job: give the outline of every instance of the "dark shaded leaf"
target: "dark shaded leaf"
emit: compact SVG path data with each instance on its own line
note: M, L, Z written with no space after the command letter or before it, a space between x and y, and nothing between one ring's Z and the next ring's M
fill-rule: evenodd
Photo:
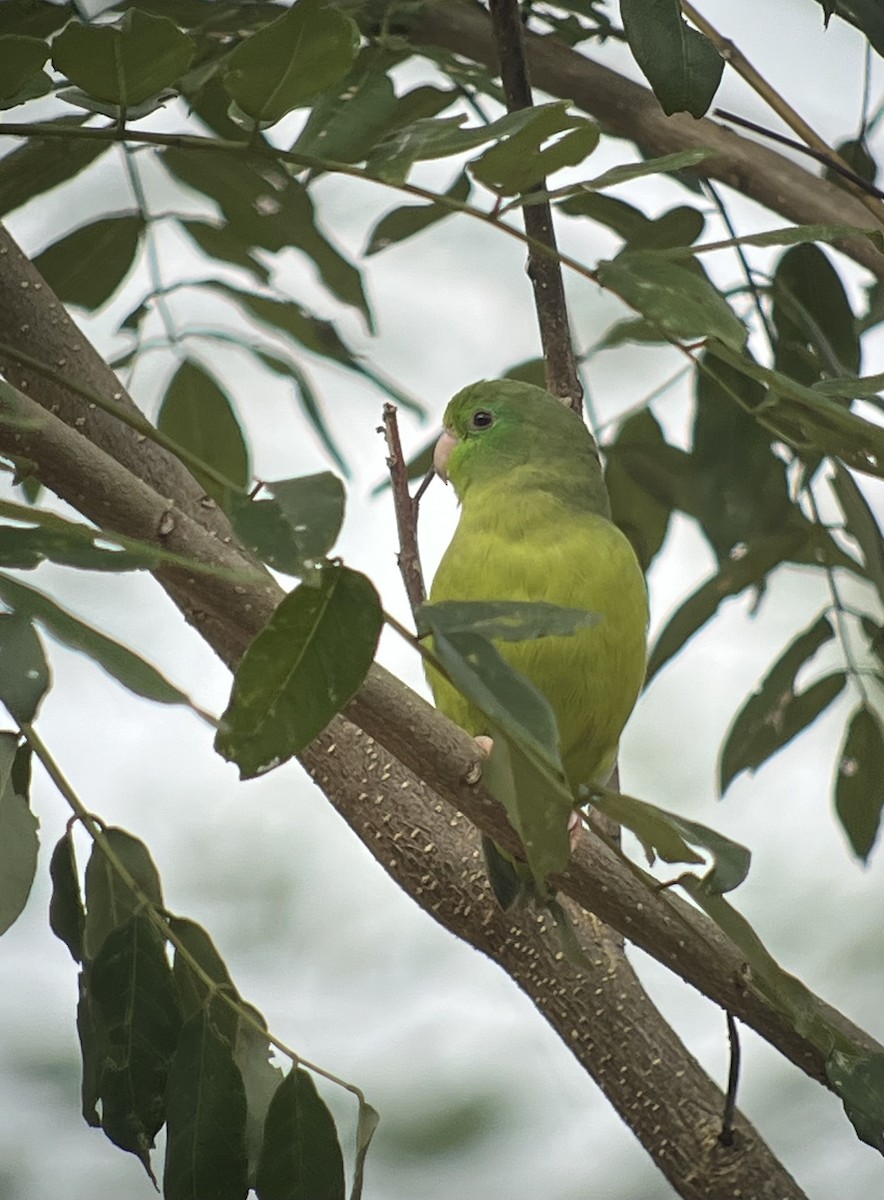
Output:
M328 565L284 598L269 621L248 648L236 672L230 701L214 744L219 753L238 764L242 778L254 777L298 754L354 695L372 663L383 620L379 598L368 578L345 567Z
M544 105L540 116L529 124L500 139L470 164L470 173L480 182L500 194L513 195L526 191L564 166L575 166L587 158L599 143L599 131L596 124L579 115L566 113L563 106ZM563 135L547 147L543 144L556 133Z
M50 674L42 644L30 621L17 614L0 613L0 699L17 723L24 724L33 721L41 701L50 686Z
M242 41L228 57L224 79L225 88L241 110L262 125L273 124L287 113L302 106L316 94L333 85L350 70L359 48L359 31L352 19L333 9L322 6L322 0L297 0L285 14Z
M734 719L722 749L719 772L719 787L722 795L736 776L743 770L754 771L811 723L845 686L843 672L820 681L801 693L796 691L796 679L799 671L835 634L828 617L822 616L791 642Z
M707 38L684 21L678 0L621 0L620 9L624 30L635 60L650 84L666 115L686 111L696 118L702 117L709 107L720 82L724 61Z
M5 575L0 574L0 598L18 613L40 623L56 638L71 648L87 655L116 680L135 694L159 703L192 705L189 698L166 679L157 669L125 646L88 625L58 605L49 597Z
M234 488L245 489L251 479L251 469L248 450L243 433L227 394L201 366L192 360L187 360L180 365L168 386L161 405L157 422L158 428L181 447L224 476ZM209 495L224 506L228 489L194 467L194 474Z
M136 1155L152 1179L149 1156L156 1134L164 1122L167 1072L182 1028L177 996L165 953L163 937L147 915L135 915L109 933L86 977L93 1019L100 1029L105 1051L98 1075L98 1095L101 1102L101 1126L108 1137L119 1147Z
M38 840L37 831L39 823L28 805L27 794L17 791L12 774L19 748L17 735L10 732L0 732L0 934L5 933L21 914L29 896L37 866Z
M302 412L312 426L317 437L346 478L350 478L350 471L341 451L331 433L319 400L307 375L296 363L289 359L283 359L274 354L259 349L254 351L264 364L276 373L285 377L293 386L297 400Z
M370 233L364 253L366 257L375 254L391 245L404 241L452 214L451 210L440 204L404 205L382 216ZM469 176L462 172L444 194L448 198L464 203L469 197L471 187Z
M246 1098L242 1077L233 1057L230 1043L218 1033L206 1012L200 1011L185 1022L169 1069L166 1094L167 1114L167 1136L163 1183L164 1200L244 1200L249 1190L245 1142Z
M119 874L97 843L93 848L85 870L85 888L86 918L84 930L84 947L86 958L94 960L111 933L125 924L141 905L139 897ZM162 907L162 890L158 873L146 845L121 828L109 827L103 832L103 841L132 877L137 888L157 907Z
M144 225L141 216L121 215L97 220L76 230L53 244L34 259L34 264L63 302L91 309L99 308L117 289L129 271L136 255Z
M225 284L214 283L212 287L238 302L255 320L272 327L290 337L311 352L356 371L360 370L356 357L342 339L332 323L319 318L297 303L252 294Z
M650 223L650 219L639 209L621 199L603 194L582 186L581 189L558 202L557 207L564 213L574 216L584 216L609 228L627 243L646 226Z
M271 276L268 269L253 255L248 250L227 224L217 225L197 220L185 220L180 223L203 253L213 259L229 263L247 270L261 282L266 284Z
M651 473L643 469L650 459L654 475L659 470L667 473L666 452L668 448L660 425L649 409L644 409L621 424L615 443L605 448L605 482L610 501L613 521L630 540L643 571L647 570L665 540L673 505L671 497L676 489L675 480L671 480L663 496L657 486L645 484Z
M293 152L340 162L356 163L363 160L390 125L397 110L397 98L386 68L391 65L391 54L370 45L361 51L353 67L334 88L325 89L312 106L303 129L291 148Z
M826 1072L829 1082L844 1104L845 1111L860 1139L884 1155L884 1054L869 1055L849 1054L835 1050L826 1059ZM882 36L882 53L884 53L884 36Z
M309 1073L295 1066L281 1082L270 1104L265 1125L264 1141L258 1168L255 1191L259 1200L344 1200L345 1192L343 1160L334 1122L330 1112L318 1094Z
M55 67L90 96L122 108L138 105L154 96L177 79L186 69L194 53L194 43L172 20L130 8L118 26L82 24L75 20L55 39L52 46Z
M0 33L25 35L43 38L53 33L64 25L70 17L68 5L36 4L31 0L6 0L0 7Z
M52 892L49 908L49 923L53 933L66 945L74 961L81 962L83 958L83 943L85 912L81 895L73 839L69 829L57 842L51 857L49 870L52 883Z
M772 318L777 332L775 363L776 369L807 386L824 376L858 375L860 367L860 348L854 314L841 279L826 254L816 246L807 244L794 247L782 256L774 273Z
M719 895L740 886L748 873L751 857L750 850L707 827L632 797L604 789L597 792L590 789L590 804L619 824L631 830L642 844L649 857L657 855L668 863L684 862L698 864L705 860L690 847L699 847L712 854L712 864L701 880L701 886L708 892Z
M176 147L163 151L162 160L168 169L184 183L218 203L232 235L246 246L259 247L275 252L292 247L299 249L315 264L325 286L339 300L358 309L371 329L371 316L359 272L324 236L316 226L313 203L305 187L279 164L263 158L251 159L226 153L204 152L197 154Z
M599 623L599 614L580 609L561 606L545 602L499 601L441 601L433 604L425 604L417 613L418 630L440 632L449 637L453 634L467 632L479 634L487 638L505 641L520 641L549 636L568 636Z
M33 76L40 72L50 53L47 43L39 38L16 34L0 34L0 99L7 99L17 96Z
M852 714L837 764L835 784L835 803L836 811L856 856L866 863L879 833L884 799L884 736L878 716L867 704L863 704Z
M627 241L629 249L656 250L665 250L675 247L688 247L700 236L705 226L705 219L702 213L690 206L680 206L669 210L637 227Z
M15 514L15 520L41 522L23 527L0 525L0 564L8 568L31 570L46 560L83 569L119 571L130 570L149 565L152 559L139 557L108 545L96 544L107 540L100 531L67 521L56 514L48 514L21 507L21 515Z
M269 482L264 485L271 493L273 500L253 500L234 495L228 508L232 523L242 541L266 563L278 570L300 576L305 573L305 567L323 559L337 540L344 516L345 494L340 480L328 471L314 475Z
M660 327L663 332L677 338L704 336L716 337L733 349L740 350L746 342L747 333L742 323L721 295L703 275L687 269L653 252L624 250L613 260L600 262L597 269L599 282L622 298L630 307Z
M174 949L173 976L177 987L184 1019L189 1019L206 1007L217 1031L225 1037L231 1047L235 1044L239 1019L237 1014L218 992L223 992L232 999L239 1001L239 994L232 981L227 967L207 931L195 922L184 918L169 917L170 932L183 949L176 944ZM215 984L217 990L211 997L208 985L190 962L186 955L190 955Z
M99 156L108 152L108 146L100 142L76 138L33 137L27 140L0 158L0 216L4 216L33 198L76 176ZM82 124L82 117L65 117L50 123L58 128L77 127Z
M878 54L884 57L884 14L877 0L816 0L823 7L826 26L832 13L853 25L865 35Z
M867 576L877 589L879 597L884 604L884 543L876 518L863 494L848 471L835 460L832 486L844 516L845 530L858 542Z

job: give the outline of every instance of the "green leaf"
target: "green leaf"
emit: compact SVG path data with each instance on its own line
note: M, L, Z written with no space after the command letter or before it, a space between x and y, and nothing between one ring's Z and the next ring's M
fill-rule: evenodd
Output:
M605 226L627 242L650 223L650 219L637 207L618 198L601 194L586 184L581 184L573 194L566 194L566 189L558 189L559 193L565 197L556 204L560 211L572 216L583 216Z
M52 47L54 66L89 95L125 109L145 101L176 81L187 68L195 52L194 42L171 20L131 8L117 26L70 23L54 41Z
M109 934L85 978L93 1013L105 1050L98 1074L97 1088L101 1106L101 1128L115 1144L137 1156L153 1180L149 1157L155 1135L165 1121L167 1073L182 1026L177 997L165 952L164 939L146 915L135 915Z
M362 161L388 128L397 110L397 100L393 86L385 68L390 65L390 56L384 51L368 45L358 56L352 68L335 87L324 90L312 105L304 126L291 149L296 153L321 157L327 160L352 163Z
M799 694L796 687L796 678L800 670L835 634L828 617L822 616L790 643L734 719L722 749L719 773L719 788L722 795L736 776L744 770L754 771L807 727L842 690L845 680L843 672L826 677Z
M323 559L337 540L344 517L345 495L341 481L329 471L314 475L270 482L264 485L271 493L273 500L255 500L233 495L227 508L233 525L243 543L274 569L301 577L310 565Z
M200 1011L184 1023L169 1070L167 1086L167 1137L163 1184L163 1200L244 1200L249 1190L245 1141L246 1097L242 1078L228 1041L218 1033L206 1012Z
M0 613L0 699L16 722L23 724L33 721L42 699L50 687L50 674L42 644L31 623L17 614Z
M687 269L653 252L624 250L613 260L599 262L597 271L600 284L616 293L634 310L656 324L666 333L675 338L706 336L716 337L734 350L740 350L746 342L746 329L720 294L703 275Z
M120 215L97 220L76 230L53 244L34 259L34 264L63 302L95 310L106 302L120 285L130 269L137 253L144 223L140 216Z
M322 0L297 0L285 14L242 41L228 57L223 85L240 109L262 125L272 125L287 113L306 104L316 94L332 86L350 70L359 49L359 30L352 20L334 9L322 6Z
M242 431L227 394L201 366L192 360L187 360L180 365L168 386L160 408L157 424L159 429L185 450L194 455L225 477L234 488L245 489L251 478L249 454ZM196 470L194 474L209 495L223 506L228 489Z
M50 53L48 45L44 40L35 37L16 35L0 35L0 99L15 97L25 86L33 76L40 72Z
M831 396L845 398L868 398L877 397L884 388L884 373L870 376L846 376L819 380L811 385L812 390L826 396Z
M94 960L111 933L123 926L140 907L142 902L126 881L122 879L99 845L93 846L85 871L86 918L84 930L84 947L86 958ZM119 827L108 827L103 834L103 842L132 877L137 888L157 907L162 907L162 888L157 870L145 844Z
M142 557L103 543L109 540L101 531L67 521L57 515L28 507L2 504L0 508L0 515L7 515L29 524L22 527L0 524L0 565L10 568L31 570L47 560L84 569L119 571L131 570L149 565L156 560L151 557Z
M292 359L285 359L261 349L256 349L257 357L268 367L276 373L286 378L293 387L300 409L312 426L315 433L327 452L345 476L349 478L351 473L340 449L332 436L319 400L306 373Z
M526 191L560 168L579 164L596 148L599 138L598 127L584 117L566 113L560 105L543 105L534 121L500 139L470 164L470 173L480 182L500 194L512 195ZM562 133L562 137L548 146L543 145L551 136Z
M878 715L864 702L852 715L838 761L835 784L835 808L842 826L857 857L867 862L879 832L884 801L884 735Z
M0 216L4 216L27 202L76 176L101 155L109 152L108 146L102 142L79 138L33 137L22 143L0 158ZM59 129L80 127L84 118L67 116L49 123Z
M817 0L824 9L826 26L831 14L835 14L861 31L879 55L884 56L884 14L877 0Z
M163 164L184 183L218 203L232 235L246 246L259 247L275 252L292 247L299 249L313 262L328 290L343 303L357 308L371 330L372 320L359 271L328 241L316 225L313 203L305 187L280 165L265 158L252 159L221 152L202 152L198 154L183 149L169 148L162 155Z
M401 206L384 215L376 224L369 235L364 253L366 257L375 254L391 245L404 241L449 216L453 215L450 209L438 203ZM443 195L459 202L466 202L472 189L467 173L461 173Z
M590 789L589 800L592 806L634 833L650 857L656 854L668 863L686 862L699 864L705 860L690 847L697 846L712 854L712 864L700 882L705 891L719 895L740 886L748 873L751 857L750 850L705 826L632 797L605 789Z
M255 1188L258 1200L344 1200L345 1190L343 1160L333 1117L319 1095L309 1073L295 1066L279 1085L269 1107Z
M690 245L701 235L705 226L705 219L702 213L690 206L679 206L663 213L655 219L647 221L626 240L630 249L660 251L675 248L685 248L696 249Z
M214 745L224 757L237 763L242 778L252 778L300 753L353 697L372 663L383 620L379 598L367 577L342 566L328 566L284 598L263 630L253 639L236 672L232 694Z
M815 245L798 245L781 256L774 275L772 317L777 333L775 369L807 386L824 376L857 375L860 368L860 347L854 314L841 279L826 254Z
M876 588L880 599L884 604L884 541L875 516L866 499L848 471L835 460L832 484L844 517L846 532L854 538L859 546L867 576Z
M644 466L649 458L665 472L667 468L665 460L667 445L660 425L650 410L646 408L627 419L621 426L614 443L606 448L605 482L610 501L613 521L630 540L643 571L647 570L665 540L673 506L671 500L646 484Z
M332 323L319 318L297 303L255 295L229 285L215 283L212 288L237 301L254 319L265 325L269 325L295 340L307 350L358 372L360 368L355 355L343 341Z
M841 1099L848 1117L853 1125L858 1137L884 1155L884 1054L867 1055L849 1054L835 1050L826 1059L826 1072L829 1082ZM882 53L884 53L884 27L882 27Z
M50 876L52 883L52 892L49 909L49 921L51 930L67 947L75 962L82 962L84 953L83 946L85 912L81 895L73 839L69 828L54 847L50 862Z
M270 272L242 243L228 224L217 225L197 220L181 220L181 225L203 253L210 258L237 266L246 270L262 283L269 283Z
M694 246L685 246L680 254L698 254L740 246L755 246L759 247L786 246L815 242L836 242L843 239L864 236L874 243L878 249L884 249L884 236L880 229L864 229L848 225L810 224L784 227L768 231L731 238L721 241ZM669 256L674 257L677 252L673 250Z
M0 574L0 598L22 616L38 621L55 637L71 648L87 655L116 680L135 694L158 703L192 705L188 697L166 679L158 670L128 648L88 625L58 605L49 597L5 575Z
M684 21L678 0L621 0L620 10L625 34L636 61L652 88L666 115L686 111L696 118L702 117L710 106L721 79L724 62L711 42L702 34Z
M37 867L38 841L37 831L39 823L29 807L26 794L20 794L16 788L13 776L13 766L19 749L17 734L0 731L0 934L5 933L19 917L28 899Z
M207 931L195 922L185 918L169 917L170 932L214 984L216 988L212 992L176 943L174 949L173 974L180 1000L183 1017L187 1020L206 1008L218 1032L223 1035L231 1046L235 1044L239 1022L238 1014L224 999L222 993L239 1002L239 994L231 979L228 969Z
M505 641L521 641L550 636L568 636L597 624L600 619L598 614L584 610L543 602L501 601L443 601L424 605L417 613L418 630L428 632L432 629L445 635L467 632L479 634L487 638Z
M271 1062L273 1050L266 1034L261 1032L245 1019L240 1019L237 1027L234 1051L234 1059L241 1072L247 1101L246 1140L250 1185L254 1185L263 1142L266 1117L272 1099L283 1078L282 1070ZM250 1006L246 1005L262 1027L267 1029L263 1016Z
M565 187L549 194L554 198L564 197L559 206L566 212L573 215L593 215L592 202L584 198L584 193L593 193L647 176L662 173L672 174L689 169L713 154L712 149L696 148L649 159L639 163L626 164L612 168L595 178Z

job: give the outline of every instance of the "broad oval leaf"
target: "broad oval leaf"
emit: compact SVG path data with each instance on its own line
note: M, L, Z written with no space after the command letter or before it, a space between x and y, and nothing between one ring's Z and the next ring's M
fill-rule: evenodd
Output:
M93 848L85 870L85 888L86 918L84 930L84 949L87 959L94 960L111 933L125 924L141 905L141 899L120 876L115 866L96 843ZM119 827L107 827L102 834L103 840L114 856L125 867L140 892L157 907L162 907L162 890L158 872L147 847L144 843Z
M52 892L49 909L49 921L51 930L67 947L74 961L81 962L83 958L83 941L85 913L80 890L73 839L69 829L58 841L52 853L49 870L52 883Z
M373 660L383 620L380 599L367 577L340 565L330 565L286 596L247 650L236 672L230 701L214 744L221 755L237 764L242 778L253 778L288 760L305 748L356 693Z
M195 51L194 43L171 19L134 9L127 12L118 26L85 25L73 20L52 43L53 61L57 69L90 96L123 108L140 104L174 82L187 68Z
M184 1023L169 1069L166 1093L167 1138L163 1182L163 1200L244 1200L249 1190L245 1135L247 1109L244 1085L229 1042L217 1031L207 1013L201 1010Z
M255 500L237 495L231 496L226 507L232 523L241 541L271 567L283 572L299 576L326 556L337 539L344 517L345 495L341 481L329 471L314 475L270 482L265 485L273 496L273 500Z
M0 99L7 99L17 96L29 80L40 71L49 56L50 51L46 42L39 38L12 34L0 36Z
M104 304L120 285L133 264L144 227L143 218L132 215L120 215L97 220L76 230L53 244L34 259L34 264L63 302L94 310Z
M856 856L866 863L878 836L884 804L884 735L879 717L868 705L863 704L852 715L837 764L835 786L835 806L837 814Z
M258 1200L344 1200L345 1190L343 1159L333 1117L317 1092L310 1074L295 1066L279 1085L269 1106L255 1188Z
M13 733L3 731L0 735L0 934L5 933L21 914L29 896L37 866L39 822L29 807L26 795L20 794L15 785L13 768L18 751L18 737Z
M725 63L710 41L702 34L684 22L678 0L620 0L621 17L626 37L636 61L652 88L666 115L686 111L696 118L702 117L709 107L719 84Z
M196 362L188 360L181 364L169 384L162 402L157 421L158 428L184 449L218 472L235 488L245 489L251 478L249 455L243 433L228 396L211 376ZM194 474L209 495L223 505L228 489L195 468Z
M303 105L319 92L333 85L350 70L358 52L360 36L357 26L350 18L332 8L324 7L321 0L296 0L288 12L241 42L228 58L224 82L225 88L241 110L261 125L273 124L287 113Z
M674 338L710 336L717 338L734 350L740 350L746 342L747 334L745 327L721 295L705 277L651 251L624 250L615 259L599 262L597 271L600 284L617 294L632 308Z
M50 673L41 641L30 621L16 613L0 613L0 701L19 724L26 724L34 719L41 701L50 686Z

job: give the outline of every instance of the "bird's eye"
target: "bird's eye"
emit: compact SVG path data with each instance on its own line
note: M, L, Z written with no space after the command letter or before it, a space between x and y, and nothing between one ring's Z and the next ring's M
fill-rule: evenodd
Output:
M478 430L484 429L490 427L494 421L494 416L489 410L478 410L471 416L471 427Z

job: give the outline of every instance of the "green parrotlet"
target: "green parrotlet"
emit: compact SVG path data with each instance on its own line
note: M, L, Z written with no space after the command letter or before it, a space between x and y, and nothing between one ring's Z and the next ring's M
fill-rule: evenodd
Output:
M629 541L612 522L596 445L581 418L547 391L520 381L479 381L459 392L449 403L434 458L436 473L452 483L461 507L459 523L433 580L430 603L448 600L545 602L600 614L600 622L571 635L495 643L502 656L542 692L553 709L558 725L562 763L576 804L579 786L606 782L615 764L621 732L640 692L646 669L647 592L642 572ZM473 736L491 734L486 718L431 667L427 673L439 709ZM507 908L521 889L511 860L484 838L489 875L498 900Z

